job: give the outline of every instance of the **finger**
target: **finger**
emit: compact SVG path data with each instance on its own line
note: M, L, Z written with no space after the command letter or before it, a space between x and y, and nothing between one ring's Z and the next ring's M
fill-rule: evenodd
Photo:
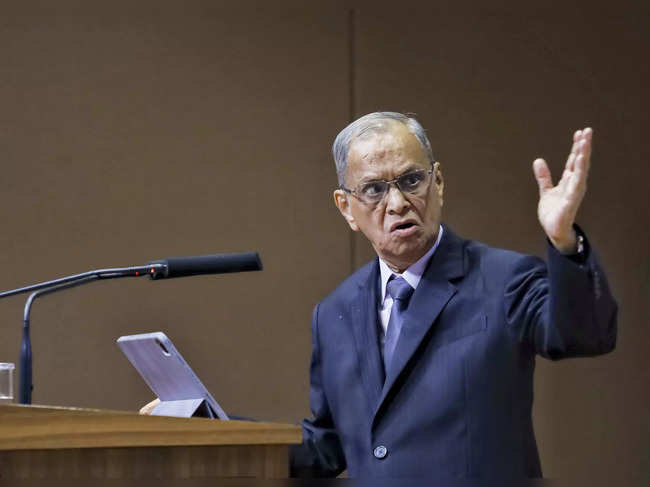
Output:
M588 173L587 161L583 154L581 154L576 157L574 170L571 176L568 180L567 189L567 196L572 200L579 202L585 191Z
M583 130L583 139L586 145L583 152L585 154L587 165L587 171L590 164L590 158L592 150L593 131L589 126Z
M580 145L576 158L580 156L583 160L584 169L588 170L590 163L591 148L591 144L589 140L583 139Z
M590 139L584 138L580 143L576 154L574 160L573 169L575 169L575 162L579 156L581 159L582 170L588 172L590 167L590 163L591 147Z
M547 164L544 159L538 158L533 163L533 169L534 175L538 184L540 195L553 188L553 185L550 171Z
M572 162L570 170L567 166L564 170L560 179L557 184L557 187L562 190L565 191L568 183L571 179L573 172L573 166L574 162ZM575 156L574 155L573 160L575 160Z
M572 151L569 155L567 159L567 161L565 165L565 171L572 171L576 155L576 152L573 151L573 148Z
M139 414L144 415L150 415L157 405L160 404L160 400L161 399L157 398L156 399L152 401L140 409Z
M574 175L581 181L586 181L588 177L589 169L589 160L584 154L580 154L580 155L576 157Z
M573 161L572 157L576 155L578 151L579 145L582 139L582 131L577 129L573 136L573 141L570 153L565 164L565 168L569 170L573 170Z
M573 137L573 142L571 150L571 153L575 153L577 149L577 147L579 143L582 138L582 131L580 130L575 131Z

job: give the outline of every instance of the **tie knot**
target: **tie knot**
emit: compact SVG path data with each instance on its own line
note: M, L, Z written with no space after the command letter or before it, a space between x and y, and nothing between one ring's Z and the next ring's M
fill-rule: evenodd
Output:
M414 290L411 286L405 279L401 277L397 277L393 276L387 283L387 293L391 296L393 300L396 300L405 302L409 300Z

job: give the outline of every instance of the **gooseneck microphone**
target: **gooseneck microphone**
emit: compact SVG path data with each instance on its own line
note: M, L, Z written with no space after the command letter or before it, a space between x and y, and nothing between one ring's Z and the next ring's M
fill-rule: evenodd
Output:
M0 293L0 299L23 293L32 292L25 306L23 324L23 335L21 344L20 363L20 382L19 403L24 404L31 404L31 394L33 389L32 376L32 352L30 338L30 316L32 304L36 298L98 280L126 277L139 277L147 275L153 280L202 275L254 271L262 270L262 264L258 252L245 252L247 253L217 254L189 257L174 257L152 261L143 266L101 269L68 276L7 291Z
M215 274L254 271L262 270L263 266L257 252L246 252L248 253L225 254L219 254L191 257L176 257L153 261L150 262L146 265L156 266L154 272L150 272L151 279L171 278L191 276L207 274Z
M215 254L191 257L174 257L152 261L143 266L138 266L119 268L109 268L90 271L7 291L0 293L0 299L11 296L85 279L91 277L98 279L108 279L124 277L139 277L147 275L154 280L160 279L210 274L218 274L262 270L262 264L258 252L248 252L244 253Z

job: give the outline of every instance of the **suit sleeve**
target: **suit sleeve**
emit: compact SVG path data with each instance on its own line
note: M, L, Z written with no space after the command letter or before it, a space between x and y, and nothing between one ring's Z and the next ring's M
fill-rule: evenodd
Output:
M347 467L339 436L335 428L323 386L322 377L322 365L318 334L318 318L319 304L313 311L312 326L312 354L310 370L310 405L313 418L303 420L302 425L303 442L299 445L292 445L290 451L290 477L335 477Z
M522 342L529 344L537 353L554 360L571 357L600 355L612 351L616 345L617 325L617 305L612 295L605 275L595 252L586 243L584 260L563 256L549 242L547 266L538 258L523 256L516 260L510 271L505 290L505 311L508 324Z

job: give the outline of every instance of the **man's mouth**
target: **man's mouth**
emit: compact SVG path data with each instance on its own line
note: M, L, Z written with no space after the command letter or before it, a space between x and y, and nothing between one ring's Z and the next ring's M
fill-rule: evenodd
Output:
M398 222L392 225L390 229L391 233L408 234L415 230L416 223L412 221L404 221L402 222Z
M406 229L411 227L415 225L412 223L405 223L397 226L396 229L399 230Z

